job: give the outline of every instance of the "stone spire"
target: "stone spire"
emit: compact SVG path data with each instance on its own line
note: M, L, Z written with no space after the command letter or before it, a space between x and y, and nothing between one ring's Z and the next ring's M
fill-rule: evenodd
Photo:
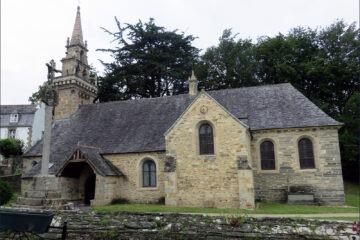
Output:
M78 44L80 45L84 45L83 38L82 28L81 25L80 9L79 5L77 8L77 12L74 26L70 43L72 45Z
M65 58L62 59L62 76L76 75L76 76L81 78L87 81L89 80L90 68L88 64L87 55L88 50L87 47L87 42L84 43L81 22L80 11L80 7L77 7L77 10L75 22L71 38L71 40L67 39L66 48L67 49Z
M78 6L77 10L75 22L71 38L66 41L66 56L61 60L62 64L62 76L54 78L54 84L58 92L58 104L55 108L54 119L68 118L71 114L75 112L78 107L83 104L91 104L96 97L97 87L95 84L95 76L91 73L87 55L88 51L87 47L87 43L83 38L80 14L80 9Z
M189 95L197 95L198 91L198 81L194 73L194 71L192 71L192 74L190 78L189 79Z

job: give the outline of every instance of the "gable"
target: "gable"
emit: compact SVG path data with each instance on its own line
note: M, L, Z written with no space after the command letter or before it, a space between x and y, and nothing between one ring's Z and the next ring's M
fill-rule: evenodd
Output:
M193 101L187 108L179 117L170 128L166 131L164 135L165 137L171 134L172 130L175 129L177 125L181 124L181 123L194 108L195 108L199 109L197 113L200 119L206 120L206 116L208 111L210 107L212 111L217 111L219 115L220 114L224 114L227 115L242 126L247 129L249 128L246 124L236 117L213 98L208 94L204 92L201 92Z
M71 156L70 158L63 162L56 173L57 176L61 176L64 170L69 164L73 163L86 162L96 173L101 175L104 176L118 176L122 175L121 171L114 166L111 162L104 158L99 154L99 149L91 147L81 146L79 146L74 152Z

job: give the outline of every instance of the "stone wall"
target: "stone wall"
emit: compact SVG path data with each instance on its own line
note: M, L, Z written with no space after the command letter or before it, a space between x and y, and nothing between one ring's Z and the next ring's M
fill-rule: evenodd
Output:
M164 165L165 153L161 152L152 152L150 153L119 154L109 155L104 155L105 158L110 160L115 166L119 168L124 175L123 177L120 177L118 184L111 187L115 193L112 195L117 197L115 198L121 198L137 203L155 203L165 196L164 189ZM156 166L157 180L157 187L142 187L142 164L146 159L151 159L155 162Z
M288 186L306 186L309 192L313 193L316 201L323 204L333 204L340 205L344 204L344 193L338 137L338 130L334 127L323 127L319 128L302 128L296 129L274 130L252 131L252 140L251 144L252 154L252 166L255 170L254 175L256 199L266 201L286 201L286 193ZM304 170L300 169L298 151L298 140L302 137L307 137L311 139L313 143L315 162L315 169L308 169ZM273 141L275 150L276 164L276 170L260 170L260 152L259 147L261 142L266 139ZM293 170L287 173L280 170L281 166L291 167Z
M39 163L41 161L41 157L23 157L22 160L22 169L23 173L28 172L34 165Z
M185 112L171 129L165 136L166 142L167 156L176 160L176 169L166 174L166 190L166 204L170 205L185 206L216 207L248 207L240 205L240 195L244 194L248 194L247 189L253 190L251 186L247 187L241 188L242 192L239 191L239 184L243 183L238 181L238 173L237 158L244 155L248 161L251 157L249 153L249 137L247 128L230 114L213 99L206 94L201 94L197 99ZM206 122L212 125L214 134L214 145L215 151L214 155L199 155L198 130L200 124ZM242 174L240 178L251 177L251 174Z
M66 239L76 240L85 239L89 240L132 239L192 239L262 239L294 239L298 240L303 239L353 239L358 240L359 236L352 229L353 223L349 221L333 221L279 218L250 218L243 215L221 216L206 216L198 214L172 214L150 213L105 213L93 212L71 211L67 212L56 212L53 220L51 226L61 227L64 221L67 221L67 235ZM40 236L44 239L61 239L61 229L49 228L50 231ZM9 232L3 231L0 234L0 239L9 239Z
M75 112L79 105L86 104L91 104L94 98L88 94L87 93L87 98L82 97L85 96L83 92L84 91L79 88L71 85L65 88L63 87L58 89L58 96L59 100L58 104L55 108L55 112L54 117L56 119L66 118L70 116L71 114Z
M59 180L59 186L61 193L61 197L65 199L72 200L80 200L81 198L81 196L79 188L79 179L75 178L60 177Z
M121 192L118 191L119 187L122 186L121 181L121 177L115 176L108 176L104 177L100 175L96 175L96 179L95 196L94 200L91 200L91 206L110 204L112 200L116 199L120 197Z

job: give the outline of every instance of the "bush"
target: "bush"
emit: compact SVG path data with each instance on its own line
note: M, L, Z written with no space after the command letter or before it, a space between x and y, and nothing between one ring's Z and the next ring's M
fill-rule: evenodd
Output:
M158 199L157 204L164 205L165 205L165 197L162 197Z
M111 202L111 205L120 204L128 204L129 202L129 200L124 198L115 198L117 199L113 199Z
M1 180L0 181L0 206L5 204L11 199L13 195L13 191L8 183Z
M23 147L24 145L22 141L17 139L9 138L5 139L1 139L0 142L0 154L7 158L10 156L15 156L22 155L23 151Z

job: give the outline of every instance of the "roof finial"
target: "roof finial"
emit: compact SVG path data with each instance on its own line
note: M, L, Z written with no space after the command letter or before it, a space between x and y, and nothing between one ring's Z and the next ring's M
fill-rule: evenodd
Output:
M197 81L197 79L195 75L194 70L192 70L191 76L189 80L192 81Z
M193 70L192 69L192 73L190 78L189 79L189 95L197 95L198 91L198 83L197 79Z

